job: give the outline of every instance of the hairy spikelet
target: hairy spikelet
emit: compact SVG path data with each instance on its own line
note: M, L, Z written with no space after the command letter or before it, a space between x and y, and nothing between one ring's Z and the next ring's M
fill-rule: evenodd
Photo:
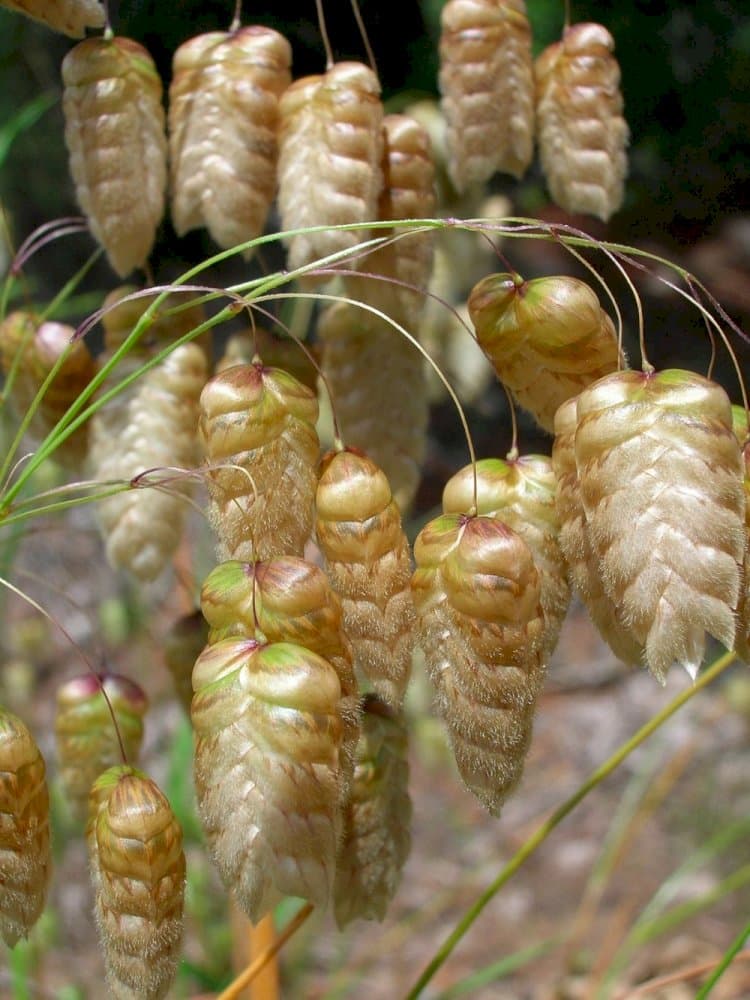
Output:
M147 697L139 686L124 676L107 675L100 678L90 673L71 679L58 688L56 700L55 733L59 776L73 816L81 822L87 813L90 788L100 774L121 760L120 738L128 759L137 761L143 737L143 721L148 705ZM106 694L109 704L102 693L102 686Z
M540 579L527 544L498 518L452 514L430 521L416 539L414 551L417 567L411 584L419 617L418 636L436 692L438 711L446 724L460 774L470 791L495 815L520 779L530 741L536 698L543 679L541 648L544 624L540 603Z
M268 27L249 26L230 32L216 32L200 35L182 44L175 53L169 96L169 133L172 218L178 235L205 225L215 242L226 249L261 236L276 186L277 139L280 95L290 84L291 47L285 37Z
M744 468L745 520L745 550L743 564L743 581L737 611L737 629L735 649L740 657L746 662L750 663L750 438L748 428L748 417L744 407L732 406L734 432L742 448Z
M311 226L321 226L372 221L377 215L377 202L381 187L382 127L383 113L378 80L372 70L358 62L342 62L333 65L324 75L305 77L294 82L279 101L281 115L278 199L282 228L288 230ZM361 231L329 231L296 235L288 240L289 266L294 270L326 255L355 247L364 235Z
M163 216L167 175L167 145L161 81L149 53L132 39L96 37L82 41L67 53L62 65L65 136L77 198L93 235L104 248L114 270L122 277L144 265L152 249L157 228Z
M408 732L403 712L397 712L371 693L364 700L361 738L359 742L353 783L344 812L343 832L334 885L335 920L341 928L355 918L382 920L398 887L411 844L410 828L412 809L408 789Z
M595 23L580 23L566 28L562 40L548 47L536 60L538 142L542 166L552 199L567 212L592 214L606 221L622 205L627 167L626 149L630 132L622 115L623 101L620 86L620 68L613 55L614 41L605 27Z
M532 160L534 137L534 85L530 29L524 0L448 0L441 12L440 65L439 83L442 96L442 107L447 123L448 164L452 181L458 191L487 180L498 170L521 178Z
M51 869L49 826L49 797L45 774L45 763L34 740L22 720L0 707L0 936L10 948L21 938L25 938L40 916L44 907Z
M347 787L353 770L355 749L359 738L360 707L358 686L354 672L352 646L345 633L341 602L323 570L306 560L292 556L282 556L253 564L231 561L220 564L205 579L201 594L201 608L210 629L207 641L213 643L232 636L252 638L262 642L293 642L326 659L337 673L341 689L340 712L342 723L342 776Z
M382 468L390 484L395 499L402 511L406 511L414 498L421 476L421 467L425 451L429 406L423 360L415 348L387 323L357 307L344 303L337 303L322 314L318 327L318 335L322 343L321 367L330 387L337 416L344 438L348 444L363 450Z
M207 378L207 362L203 350L193 342L178 347L124 391L100 409L92 419L90 455L94 478L101 481L129 481L152 469L156 480L168 478L163 487L140 485L102 500L96 510L110 563L146 581L156 578L165 568L180 542L187 506L184 498L192 492L192 481L178 470L192 470L199 460L197 437L199 397ZM116 367L102 388L107 389L140 368L155 352L155 345L171 332L176 337L200 324L202 312L196 309L157 321L148 332L149 336ZM105 318L105 360L124 339L152 300L142 299L117 308Z
M599 564L604 587L636 641L645 645L645 664L662 681L672 661L680 662L694 678L704 657L706 632L731 649L735 640L735 610L738 604L745 544L745 518L741 448L732 430L731 405L722 387L688 370L668 370L657 373L624 372L603 378L578 396L575 456L592 553Z
M398 506L394 500L386 476L374 462L352 449L326 455L323 461L316 496L316 537L326 562L326 569L334 587L342 597L344 628L353 645L356 664L386 703L399 707L409 680L414 639L415 612L410 589L411 555Z
M426 290L431 276L435 230L410 233L401 227L392 231L378 229L377 236L399 238L364 257L358 264L360 270L381 277L345 278L347 293L352 297L380 309L410 330L415 327L424 306ZM424 127L413 118L395 114L385 116L383 123L384 145L382 169L383 185L378 204L377 219L382 221L433 217L436 208L435 177L429 135ZM411 290L404 285L412 286L420 291Z
M587 531L586 516L581 498L574 448L577 419L576 413L577 401L575 397L561 405L556 414L554 423L555 439L552 451L552 464L557 479L556 508L560 524L559 543L565 558L570 584L580 597L597 629L614 654L621 660L632 665L643 664L644 646L638 642L624 624L620 611L606 593L597 561L593 554Z
M55 31L73 38L82 38L88 28L94 29L103 27L105 20L104 8L98 0L0 0L0 5L16 11L44 24Z
M291 642L262 645L251 639L229 638L208 646L196 663L193 678L194 691L192 716L195 733L195 783L199 811L210 849L225 884L235 892L238 902L255 923L284 895L302 896L318 906L325 906L331 893L340 827L342 726L339 709L340 685L335 670L325 659Z
M206 476L210 497L209 516L219 540L219 558L234 558L249 561L287 554L301 556L311 534L319 443L315 425L319 413L316 394L283 370L256 364L234 366L211 378L201 396L200 432L209 466Z
M121 778L127 776L134 776L140 779L148 780L145 773L127 764L119 764L110 767L101 773L92 785L89 791L85 834L90 876L95 895L99 890L101 883L98 848L96 836L96 829L99 815L106 807L110 794Z
M560 526L555 503L557 481L549 458L542 455L529 455L505 460L490 458L476 462L476 514L497 517L520 536L530 549L540 576L542 608L545 626L542 653L545 661L555 648L568 607L570 596L565 560L559 542ZM469 465L453 476L443 490L443 509L445 514L468 513L474 506L474 467Z
M500 380L506 385L521 406L528 410L545 430L553 431L555 413L559 406L592 382L624 365L612 322L602 308L594 291L582 281L566 276L541 278L525 281L518 274L493 274L475 284L469 299L468 306L479 344L490 359Z
M225 345L223 354L216 364L215 374L219 374L226 369L238 364L247 364L260 360L265 366L282 369L311 390L317 393L318 371L316 366L314 345L306 348L310 356L290 337L277 336L262 328L256 328L250 332L239 332L229 337Z
M192 672L195 662L208 641L208 627L200 608L176 620L168 631L164 641L164 656L166 665L172 677L176 694L180 703L189 715L192 698Z
M75 329L65 324L48 321L42 322L34 314L18 311L8 315L0 325L0 366L6 378L5 393L18 418L23 418L45 380L59 361L61 366L42 397L27 429L32 442L37 443L46 437L94 376L96 369L95 362L83 340L71 342ZM54 458L73 468L81 468L86 452L88 439L88 424L83 424L54 451ZM12 383L7 380L13 371Z
M112 778L109 794L101 788L103 803L95 804L95 915L104 955L109 995L117 1000L159 1000L167 995L176 973L183 930L185 859L182 847L182 831L167 799L151 779L132 769L118 768Z

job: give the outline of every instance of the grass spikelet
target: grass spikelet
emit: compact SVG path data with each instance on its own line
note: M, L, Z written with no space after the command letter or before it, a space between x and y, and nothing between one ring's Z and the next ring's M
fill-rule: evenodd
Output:
M95 29L103 27L105 20L104 8L98 0L0 0L0 5L44 24L52 30L73 38L83 38L87 29Z
M459 771L468 789L495 815L520 780L530 740L536 700L544 675L541 653L544 624L540 602L541 584L529 547L515 532L496 518L451 513L429 522L416 538L414 550L417 567L411 583L418 615L418 637L437 696L437 708L446 725Z
M400 513L385 475L375 463L360 453L349 449L327 455L323 460L316 496L316 538L325 558L328 575L342 599L344 628L353 645L356 668L361 670L384 701L396 707L400 705L410 677L414 635L415 612L409 585L412 569L410 548L402 526Z
M167 177L167 144L161 82L150 54L137 42L122 37L85 39L68 52L62 64L65 135L77 200L97 241L104 247L112 267L121 278L147 262L164 209Z
M173 76L169 94L169 124L171 207L175 228L179 236L204 224L217 244L225 249L256 238L263 230L276 187L277 139L280 96L290 83L291 48L286 38L269 27L251 26L228 32L212 32L192 38L178 48L173 59Z
M238 364L249 364L259 358L266 367L279 368L291 375L312 391L317 393L318 377L318 370L312 360L291 337L277 336L263 328L257 327L252 331L235 333L227 339L222 356L216 363L215 374L219 374L226 369ZM307 350L315 357L315 350L314 346L308 346Z
M605 221L622 206L627 169L626 149L629 137L628 127L622 115L623 107L619 66L613 54L614 40L605 27L595 23L580 23L566 28L562 40L548 47L536 60L538 141L542 166L552 199L567 212L592 214Z
M0 708L0 936L10 948L20 939L25 938L40 916L44 908L51 869L49 821L49 797L45 774L45 763L33 738L23 722L7 710Z
M447 123L448 162L451 179L459 192L488 180L497 170L521 178L532 161L534 140L534 83L531 47L531 31L523 0L449 0L441 10L440 64L439 82L442 98L441 104Z
M611 320L602 308L594 291L585 282L566 276L541 278L524 281L518 274L490 274L474 286L469 298L468 307L479 343L492 363L498 376L521 406L531 412L537 422L547 431L553 431L555 413L560 405L597 379L624 366L624 359L618 350L617 337Z
M737 632L735 649L740 657L746 662L750 663L750 441L747 414L744 408L734 405L732 409L734 430L742 448L744 468L745 522L745 551L743 563L743 581L737 611Z
M251 639L229 638L208 646L194 666L192 719L195 732L195 778L198 807L208 843L224 883L233 890L241 907L255 923L284 895L300 896L323 908L331 895L341 820L341 752L340 683L332 666L324 659L298 645L287 643L260 644Z

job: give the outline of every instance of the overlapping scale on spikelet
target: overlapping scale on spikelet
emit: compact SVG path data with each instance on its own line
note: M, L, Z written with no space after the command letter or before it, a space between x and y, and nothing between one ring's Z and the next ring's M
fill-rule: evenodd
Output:
M324 75L308 76L294 82L280 99L280 137L278 206L283 230L371 221L376 217L378 197L382 186L382 108L379 82L371 69L358 62L341 62L333 65ZM361 230L323 232L300 234L288 239L289 265L293 270L326 255L352 248L364 237Z
M605 221L622 205L627 167L626 149L629 137L628 127L622 115L623 107L619 66L613 54L614 40L605 27L595 23L579 23L566 28L562 40L548 47L536 60L538 138L541 162L551 196L557 204L568 212L592 214Z
M299 381L313 391L317 393L318 371L315 361L315 350L314 345L306 347L307 353L290 337L277 336L263 328L257 327L251 331L235 333L227 339L222 356L218 360L215 367L215 374L219 374L226 369L238 364L249 364L258 358L268 367L279 368L292 375Z
M496 518L455 514L442 516L428 523L415 540L414 553L417 567L411 583L418 615L418 637L437 696L437 709L446 724L460 774L469 789L494 815L520 780L530 740L536 700L544 674L541 652L544 624L540 601L540 579L528 546L513 530Z
M192 698L192 672L195 662L208 640L208 627L200 608L175 620L164 638L164 660L173 680L175 692L180 703L189 715Z
M322 314L318 327L318 336L322 344L321 368L329 386L341 430L347 444L362 449L385 473L399 507L405 512L410 506L419 484L426 443L429 405L423 359L414 347L385 321L347 303L337 303ZM384 418L384 414L398 414L397 418Z
M141 486L111 496L97 503L96 513L111 565L125 569L144 582L154 579L164 570L180 542L187 506L185 499L192 491L192 481L178 470L194 469L199 459L197 435L199 398L208 374L205 353L196 343L182 344L105 405L92 417L90 458L94 478L100 481L129 481L146 471L155 470L154 479L167 478L164 488ZM162 317L149 329L147 337L116 366L102 388L110 389L153 357L162 340L170 335L175 339L199 325L204 315L198 306L172 317ZM104 317L106 360L123 341L152 299L124 303ZM112 295L112 302L125 291L121 289Z
M322 569L303 559L292 556L280 556L266 561L251 563L228 561L220 564L211 571L204 581L201 594L201 608L209 628L208 641L213 643L232 636L251 638L263 642L290 642L302 646L327 660L337 673L341 688L340 712L342 723L342 776L346 784L350 780L359 733L360 713L358 686L354 672L352 646L345 633L341 601Z
M104 247L111 265L122 278L147 262L164 210L167 175L167 145L161 81L150 55L139 43L123 37L85 39L67 53L62 65L65 136L77 200L97 241Z
M11 10L16 11L44 24L55 31L73 38L82 38L88 28L94 29L103 27L105 20L104 8L99 0L0 0L0 6L4 6Z
M408 789L408 732L403 712L392 709L371 693L364 700L361 738L359 742L353 783L344 812L343 832L334 885L334 909L337 923L341 928L355 918L382 920L399 884L402 870L409 853L411 842L410 828L412 809Z
M325 559L327 573L342 599L344 628L353 645L356 667L363 672L378 694L389 704L400 706L410 676L414 637L415 611L410 589L412 566L409 545L401 523L401 516L385 474L371 459L352 449L326 455L323 461L316 496L316 538Z
M184 919L185 858L182 847L182 832L167 799L151 779L132 769L118 768L106 801L98 805L95 823L95 916L103 950L109 995L117 1000L159 1000L167 995L176 974Z
M169 124L171 212L178 235L205 225L220 247L229 248L260 236L276 189L277 139L280 96L291 81L291 48L284 36L268 27L251 26L228 32L212 32L195 37L182 44L174 54L172 83L169 92Z
M331 894L341 822L341 749L340 684L335 670L325 659L291 642L262 645L251 639L228 638L207 647L197 662L193 674L194 695L192 717L195 734L195 781L199 811L210 848L223 879L251 920L256 923L283 894L304 897L317 906L325 906Z
M624 365L624 359L618 350L617 337L611 320L602 308L594 291L582 281L568 276L546 277L524 281L518 274L491 274L474 285L468 304L478 341L492 363L498 376L521 406L528 410L545 430L553 431L555 413L559 406L592 382Z
M210 379L201 396L200 432L209 466L206 476L210 497L209 516L219 540L219 557L252 561L286 554L302 556L311 533L319 442L315 425L318 415L317 395L285 371L256 364L232 366Z
M442 98L441 104L447 123L448 164L452 181L459 193L471 185L486 182L497 170L521 178L532 160L534 139L534 84L530 28L523 0L449 0L441 10L440 65L439 81Z
M112 765L101 773L92 785L89 792L85 833L90 878L96 895L101 883L96 827L99 815L106 807L110 794L121 778L127 776L134 776L140 779L148 780L145 773L127 764Z
M602 637L618 658L631 665L643 664L644 647L630 632L622 619L621 611L605 591L598 562L594 555L587 531L586 516L581 497L574 448L577 419L576 413L577 401L575 397L561 405L555 417L555 439L552 451L552 465L557 479L556 506L560 524L559 542L566 561L570 584L578 594Z
M565 559L559 543L560 524L555 504L557 482L550 458L542 455L529 455L505 460L494 458L483 459L462 469L449 480L443 491L443 509L446 514L467 512L474 506L474 480L476 468L476 514L498 517L521 537L531 550L541 583L541 604L545 626L542 651L545 661L556 646L562 624L567 612L570 596Z
M45 763L33 738L25 725L18 717L0 707L0 936L10 948L21 938L26 937L44 909L51 868L49 822L49 797L45 774Z
M146 695L138 685L124 676L112 674L98 677L91 673L71 678L58 688L56 698L55 732L59 777L72 813L79 821L86 816L90 788L100 774L122 759L121 739L128 760L138 760L143 734L143 720L148 707Z
M61 366L42 397L26 432L36 444L45 438L95 375L96 365L84 341L70 342L76 331L69 325L51 321L42 321L31 312L16 311L8 315L0 325L0 366L6 378L6 391L10 403L19 419L24 416L46 378L64 355ZM54 458L79 470L85 458L88 440L88 424L83 424L54 451ZM11 385L7 380L11 370L15 371Z
M748 430L748 417L745 408L733 405L732 410L734 431L742 448L744 471L743 479L745 499L745 551L743 563L743 581L737 611L737 629L735 649L740 657L746 662L750 663L750 438Z
M660 680L676 660L694 677L704 657L706 632L731 649L735 640L735 612L739 599L745 543L745 505L741 449L732 428L731 407L723 388L700 375L680 369L655 373L623 372L603 378L578 396L575 456L588 533L594 558L598 561L604 587L636 641L645 645L645 663Z

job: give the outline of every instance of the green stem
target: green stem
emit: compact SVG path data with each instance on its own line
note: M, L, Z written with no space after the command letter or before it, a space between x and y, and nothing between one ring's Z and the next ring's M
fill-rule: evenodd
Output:
M627 757L686 703L731 665L737 656L734 652L727 652L721 656L699 677L691 688L686 689L639 730L598 768L589 777L537 830L524 844L472 906L467 911L427 965L407 995L407 1000L415 1000L438 971L490 901L574 808L624 761Z
M740 951L750 935L750 921L742 929L725 953L721 961L709 978L695 996L694 1000L706 1000L713 988L736 956Z

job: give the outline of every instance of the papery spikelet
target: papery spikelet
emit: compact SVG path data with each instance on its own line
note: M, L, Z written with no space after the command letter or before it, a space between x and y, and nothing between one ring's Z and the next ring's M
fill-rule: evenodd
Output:
M223 354L216 364L215 374L219 374L226 369L238 364L249 364L259 359L267 367L280 368L317 393L318 371L315 361L315 346L306 346L306 352L290 337L277 336L262 328L257 328L250 332L239 332L229 337L225 345Z
M44 907L51 869L49 825L49 800L44 761L34 740L22 721L7 710L0 708L0 936L10 948L20 939L26 936L38 919Z
M96 816L95 835L96 850L95 915L104 954L109 995L120 1000L157 1000L167 995L176 973L183 930L185 859L182 847L182 832L167 799L152 780L131 769L119 769L113 786Z
M208 627L200 608L181 617L171 626L164 640L164 656L166 665L172 677L176 694L185 711L189 714L192 700L192 672L195 662L208 641Z
M742 448L744 467L745 521L745 551L743 565L743 583L737 610L737 631L735 648L739 656L746 662L750 663L750 438L748 428L748 416L744 407L732 406L734 432Z
M324 75L305 77L294 82L280 100L281 117L278 202L283 230L372 221L377 215L377 200L381 189L382 127L383 113L378 79L371 69L358 62L340 62L332 66ZM328 231L295 235L288 240L290 269L298 268L326 255L355 247L365 234L361 231Z
M722 387L688 370L667 370L659 373L623 372L602 379L579 394L576 411L575 456L592 553L599 564L604 587L636 641L645 645L645 662L656 678L663 679L671 663L678 660L694 678L703 659L706 632L733 649L745 543L745 519L742 458L739 443L732 430L731 405Z
M364 700L361 738L359 742L353 783L344 812L343 836L339 852L334 889L335 918L340 928L356 918L382 920L398 886L411 844L410 828L412 808L408 790L408 732L403 712L392 709L371 693Z
M417 567L411 584L419 618L418 636L436 692L438 711L446 724L460 774L469 789L495 815L520 780L530 740L536 699L544 674L541 652L544 623L540 603L540 581L529 546L499 519L452 514L430 521L416 539L414 551Z
M233 636L255 639L260 642L293 642L326 659L336 671L341 687L340 711L342 722L342 774L346 784L350 780L359 733L360 714L358 685L354 674L352 646L344 631L341 601L322 569L303 559L292 556L282 556L253 564L230 560L217 566L204 581L201 594L201 608L210 628L208 640L212 643Z
M440 66L439 82L442 95L442 106L447 122L447 143L451 178L458 191L487 180L498 170L520 178L529 166L533 155L534 129L534 85L530 28L523 0L449 0L441 11Z
M421 314L431 273L435 230L416 232L407 235L408 230L399 227L392 230L379 229L376 235L386 237L398 236L396 240L366 255L358 264L361 271L380 276L376 278L346 278L345 283L350 296L378 308L411 330ZM382 170L384 182L379 200L376 218L380 221L430 217L434 215L436 202L434 169L429 136L425 128L413 118L396 114L384 116L383 124L384 144ZM420 291L411 290L403 285L412 286Z
M269 27L251 26L228 32L213 32L192 38L178 47L173 60L173 77L169 92L170 172L173 222L179 236L204 224L220 247L228 248L261 236L276 186L278 99L291 81L291 48L286 38Z
M345 630L353 645L356 664L384 700L395 706L400 705L410 677L414 635L415 613L410 588L412 566L409 545L402 526L400 513L385 475L373 461L351 449L327 455L323 461L316 496L316 538L326 561L326 569L334 587L342 597Z
M86 814L91 786L100 774L122 759L121 741L128 759L137 760L143 738L143 721L148 705L147 697L139 686L124 676L86 674L71 679L57 689L55 731L59 773L67 801L75 818L82 821ZM102 694L102 686L107 697Z
M87 28L101 28L105 22L105 11L99 0L0 0L0 5L23 14L46 25L53 30L73 38L83 38Z
M62 65L64 88L65 139L70 155L70 169L75 184L77 199L95 238L103 246L114 270L122 277L145 264L153 245L157 228L163 216L167 175L167 150L161 81L149 53L132 39L96 37L82 41L67 53Z
M33 313L19 312L10 313L0 325L0 365L6 378L6 392L16 414L22 419L45 380L64 355L64 360L40 401L26 431L34 442L41 441L51 431L95 375L95 362L83 340L72 341L75 329L65 324L49 321L41 322ZM87 448L88 424L83 424L54 451L54 457L75 468L82 464ZM8 384L8 376L15 367L12 384Z
M574 449L577 420L576 411L577 401L575 397L562 404L555 416L555 439L552 451L552 464L557 479L556 508L560 524L559 545L565 557L570 584L578 594L602 637L616 656L628 664L639 665L643 663L644 646L635 639L622 620L620 612L605 591L597 560L593 554L587 532L586 517L581 498Z
M198 807L208 842L222 878L252 921L256 922L284 895L300 896L321 907L326 905L331 892L340 827L342 726L339 709L341 685L332 666L324 659L298 645L287 643L260 645L252 639L229 638L207 647L195 665L192 716L195 733L195 779Z
M630 132L622 115L623 101L620 86L620 68L613 55L614 41L607 29L597 23L580 23L566 28L562 40L548 47L536 60L538 142L542 166L552 199L567 212L592 214L605 221L622 205L627 167L626 149Z
M467 303L478 341L492 363L499 378L511 391L521 406L530 411L544 430L553 431L555 413L559 406L592 382L624 365L613 325L593 290L581 280L565 276L541 278L525 281L518 274L492 274L476 283Z
M99 816L106 806L111 793L122 777L129 776L134 776L139 779L148 780L146 774L129 765L125 764L118 764L110 767L101 773L89 790L85 835L87 850L90 876L95 895L98 891L101 883L98 848L96 836L96 829Z
M330 388L338 420L347 443L364 451L382 468L390 484L395 499L402 511L406 511L414 498L421 476L421 467L425 451L429 406L423 359L414 347L385 321L347 303L337 303L322 314L318 327L318 335L322 343L321 367Z
M542 653L545 660L556 647L560 629L567 612L570 597L565 560L559 544L560 526L555 504L557 481L549 458L542 455L529 455L505 460L491 458L478 461L475 466L466 466L449 480L443 491L443 511L448 514L468 512L474 506L474 478L476 469L476 514L497 517L520 536L530 549L540 576L541 602L545 625Z
M235 558L249 561L287 554L301 556L311 534L319 443L315 425L318 415L317 395L286 372L257 363L231 367L210 379L201 396L200 430L209 466L206 476L210 497L209 516L219 540L219 558Z

